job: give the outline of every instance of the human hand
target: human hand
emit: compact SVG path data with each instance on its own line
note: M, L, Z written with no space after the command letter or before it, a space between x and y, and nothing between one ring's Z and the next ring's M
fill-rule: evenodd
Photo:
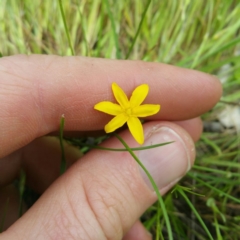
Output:
M195 156L194 143L201 135L202 125L199 116L214 106L221 96L221 85L215 77L195 71L157 63L149 63L137 61L123 61L77 57L64 57L35 55L29 56L18 56L0 58L0 184L1 188L0 203L1 213L9 196L9 203L6 224L14 224L0 235L0 239L122 239L151 239L138 219L145 210L155 202L157 198L146 176L128 152L114 152L93 150L81 158L80 151L71 146L66 146L66 156L69 168L63 175L59 177L59 169L60 149L58 140L48 135L58 131L61 115L65 114L65 134L84 136L91 134L98 134L112 117L93 109L94 104L104 100L114 101L111 90L112 81L118 83L129 96L134 88L143 83L148 83L150 90L145 102L152 104L161 104L161 111L150 118L144 125L145 141L144 145L148 145L171 141L175 143L154 149L136 152L138 157L151 173L162 194L166 193L192 166ZM37 192L42 194L39 200L17 221L18 200L16 192L10 184L18 175L21 168L25 170L28 185ZM124 130L119 135L132 147L139 146L128 131ZM101 145L107 147L124 148L116 138L110 138Z

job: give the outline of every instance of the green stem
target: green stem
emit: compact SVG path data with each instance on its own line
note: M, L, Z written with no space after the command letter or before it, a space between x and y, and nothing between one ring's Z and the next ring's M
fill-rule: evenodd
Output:
M88 144L80 144L82 145L80 146L87 147L100 150L115 151L119 152L128 151L127 149L123 148L108 148L99 146L95 146ZM129 148L133 151L138 151L150 149L166 145L172 143L173 143L173 141L171 142L167 142L159 144L156 144L148 146L135 148Z
M163 199L155 182L151 175L145 167L126 143L119 135L115 134L115 135L128 151L136 161L141 167L144 171L149 179L155 191L158 198L158 200L160 204L163 214L166 223L169 239L169 240L173 240L173 237L170 223L169 219L165 206Z
M60 174L63 174L66 170L66 162L65 153L63 139L63 133L65 121L64 115L62 115L60 123L60 138L59 136L60 140L61 156Z
M20 194L19 209L18 214L19 218L22 216L23 212L23 196L25 189L26 179L26 175L24 171L22 169L20 173L19 186L19 196Z

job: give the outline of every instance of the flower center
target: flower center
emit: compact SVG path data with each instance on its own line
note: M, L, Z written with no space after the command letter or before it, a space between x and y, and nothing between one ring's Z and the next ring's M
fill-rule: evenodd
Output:
M127 108L125 111L128 116L131 116L132 114L132 109L131 108Z

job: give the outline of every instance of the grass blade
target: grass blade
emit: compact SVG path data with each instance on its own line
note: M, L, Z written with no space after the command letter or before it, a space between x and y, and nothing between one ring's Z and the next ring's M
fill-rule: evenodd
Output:
M133 40L131 45L129 49L125 58L126 59L128 59L132 51L136 41L141 29L143 21L145 17L147 11L151 2L151 0L149 0L147 3L143 13L142 16L141 20L136 33Z
M66 170L66 162L65 153L63 139L63 135L65 120L64 115L62 115L60 123L60 138L59 136L60 141L61 155L61 161L60 170L60 174L63 174Z
M177 187L177 191L180 193L187 203L192 210L199 221L207 234L209 238L209 239L214 240L214 239L209 231L207 227L203 221L201 217L198 213L196 209L188 198L186 194L184 192L180 187Z
M108 0L104 0L105 4L107 8L108 15L110 19L112 28L113 35L116 49L116 55L117 59L121 59L121 52L119 47L119 43L118 36L116 31L116 27L114 18L112 13L110 9L110 5Z
M86 52L86 56L90 56L89 57L91 56L90 51L90 49L86 34L85 24L84 23L84 19L80 8L78 5L78 11L81 21L81 25L83 33L83 38L85 46Z
M220 194L225 196L230 199L240 204L240 200L220 190L212 186L205 181L200 180L199 178L194 177L194 175L189 172L188 175L193 178L197 181L211 189L216 192L220 193Z
M62 0L57 1L59 2L59 3L61 14L62 19L64 24L65 32L67 36L68 41L70 49L71 49L71 53L74 57L75 53L74 55L74 51L71 41L69 31L67 25L65 16L62 3Z

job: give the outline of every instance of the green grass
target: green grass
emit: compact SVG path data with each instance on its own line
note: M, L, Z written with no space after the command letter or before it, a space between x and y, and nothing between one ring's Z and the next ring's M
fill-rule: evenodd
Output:
M222 100L214 109L202 116L205 122L217 122L217 115L225 106L239 103L240 95L240 5L239 1L230 0L226 1L212 0L206 1L170 0L143 0L131 0L117 1L109 0L63 1L1 0L0 13L0 57L20 53L29 53L68 55L77 55L108 58L135 59L149 61L169 63L183 67L196 69L216 75L222 79L226 79L223 85L224 90ZM197 157L195 166L173 191L163 198L172 228L173 239L214 239L235 240L239 239L240 225L240 203L239 199L240 165L240 145L239 134L234 128L220 130L219 132L205 131L197 146ZM161 239L168 239L167 231L162 212L157 211L159 205L154 205L141 217L145 225L153 234ZM62 3L62 13L58 2ZM223 101L232 103L228 105Z

